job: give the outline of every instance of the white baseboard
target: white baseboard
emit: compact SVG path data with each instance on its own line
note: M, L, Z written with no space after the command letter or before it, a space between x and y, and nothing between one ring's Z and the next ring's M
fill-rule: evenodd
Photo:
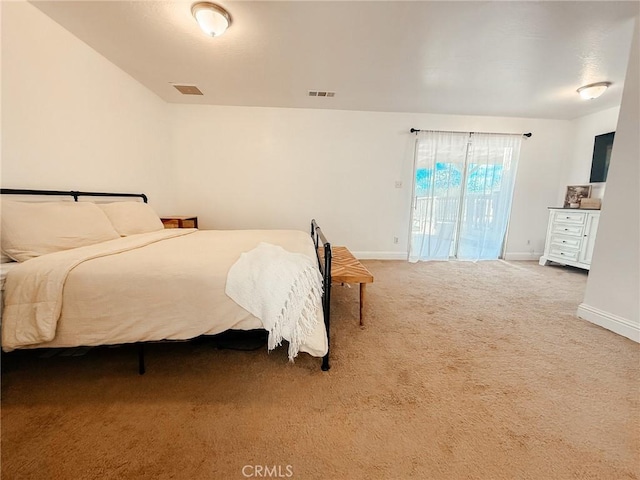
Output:
M533 253L529 252L513 252L505 254L504 260L511 261L538 261L543 254L543 252L538 253L536 252Z
M640 326L634 324L630 321L626 319L593 307L583 303L578 306L577 315L578 317L600 326L632 340L636 342L640 343Z
M353 255L358 259L392 260L407 260L409 255L405 252L365 251L353 251ZM513 252L515 253L507 253L504 259L510 261L538 261L543 254L544 253Z
M360 251L356 251L351 253L358 259L362 259L369 260L367 259L378 260L407 260L408 256L406 252L386 252L382 251L380 252Z

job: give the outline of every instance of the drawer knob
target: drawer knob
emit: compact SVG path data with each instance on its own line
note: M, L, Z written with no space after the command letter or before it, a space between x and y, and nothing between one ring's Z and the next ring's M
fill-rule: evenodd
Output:
M568 217L567 215L566 219L570 219L569 215Z
M564 231L568 231L567 227L566 229L565 227Z
M565 253L561 252L560 253L561 255L565 255Z
M562 243L566 243L567 242L563 240Z

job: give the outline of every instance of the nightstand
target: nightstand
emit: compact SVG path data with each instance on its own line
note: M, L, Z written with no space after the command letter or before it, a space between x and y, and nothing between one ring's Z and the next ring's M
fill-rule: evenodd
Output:
M173 216L169 217L160 218L165 228L198 228L198 220L197 216Z

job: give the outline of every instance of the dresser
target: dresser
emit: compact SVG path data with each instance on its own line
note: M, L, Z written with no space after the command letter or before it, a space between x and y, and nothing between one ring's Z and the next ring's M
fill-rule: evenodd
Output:
M549 219L544 254L540 259L540 265L547 265L551 262L572 266L589 270L591 263L599 221L600 211L595 210L564 208L553 208L549 208Z

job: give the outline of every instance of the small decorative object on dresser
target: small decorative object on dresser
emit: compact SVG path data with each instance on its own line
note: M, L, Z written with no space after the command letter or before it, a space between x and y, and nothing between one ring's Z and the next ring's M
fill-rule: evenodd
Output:
M170 217L166 217L160 218L165 228L198 228L198 216L172 216Z
M600 209L601 207L601 199L597 198L583 198L580 203L581 208L586 209Z
M582 198L589 198L591 195L591 185L575 185L573 186L567 186L566 194L565 195L564 208L580 208L580 203Z
M571 211L565 208L556 208L551 206L544 254L539 261L540 265L547 265L551 262L572 266L589 270L595 243L600 213L598 210L586 210L582 209Z

